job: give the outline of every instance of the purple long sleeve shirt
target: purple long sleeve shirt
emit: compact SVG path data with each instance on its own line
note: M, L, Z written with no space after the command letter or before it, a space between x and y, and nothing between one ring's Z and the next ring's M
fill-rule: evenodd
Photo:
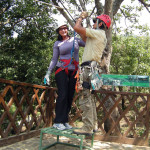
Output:
M74 37L72 37L68 40L64 41L57 41L54 43L53 50L53 56L49 66L48 71L52 71L53 70L55 66L60 67L62 67L64 64L64 62L58 60L65 59L70 59L71 57L71 50L73 46ZM79 46L84 47L85 45L84 41L76 37L75 36L74 50L73 57L78 63L79 61ZM74 70L75 68L76 67L72 64L71 64L68 66L68 70Z

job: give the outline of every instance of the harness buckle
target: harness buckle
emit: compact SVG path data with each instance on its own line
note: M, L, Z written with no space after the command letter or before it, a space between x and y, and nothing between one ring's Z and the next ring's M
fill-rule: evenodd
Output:
M61 70L65 70L65 68L61 67L60 66Z

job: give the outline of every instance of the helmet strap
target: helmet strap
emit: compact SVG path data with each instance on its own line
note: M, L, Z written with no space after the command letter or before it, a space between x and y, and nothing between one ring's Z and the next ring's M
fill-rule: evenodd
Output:
M99 19L97 19L97 27L95 28L99 29Z
M107 27L105 23L103 23L105 31L106 29L107 31Z

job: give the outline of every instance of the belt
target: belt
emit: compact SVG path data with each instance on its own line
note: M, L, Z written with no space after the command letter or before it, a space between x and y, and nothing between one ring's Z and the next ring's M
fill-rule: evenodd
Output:
M85 61L87 62L83 62L81 65L81 67L85 66L89 66L90 65L92 61Z

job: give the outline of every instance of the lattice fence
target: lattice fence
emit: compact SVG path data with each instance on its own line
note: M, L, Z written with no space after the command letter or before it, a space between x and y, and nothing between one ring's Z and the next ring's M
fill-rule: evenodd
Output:
M0 146L5 145L29 138L39 134L41 128L52 125L55 115L54 111L57 94L56 95L57 89L55 88L51 88L39 85L35 85L24 83L17 82L8 80L0 79L0 137ZM94 95L95 95L95 99L97 108L99 133L94 137L99 140L110 141L122 143L126 143L138 145L149 145L149 132L150 122L149 118L150 114L150 94L138 93L124 92L102 91L96 91ZM81 121L82 116L82 112L79 107L78 102L80 96L80 92L79 94L75 94L70 115L70 124L75 125ZM122 106L122 101L124 101L124 106Z
M96 103L97 107L98 121L99 132L96 136L96 139L100 140L117 142L121 143L125 143L137 145L149 145L149 141L150 121L149 119L150 115L150 94L139 93L125 92L102 91L96 91L95 94ZM71 122L73 122L78 119L80 119L82 115L80 110L77 105L76 101L77 97L75 97L73 105L73 107L76 111L71 120ZM124 108L122 105L122 101L124 101Z

